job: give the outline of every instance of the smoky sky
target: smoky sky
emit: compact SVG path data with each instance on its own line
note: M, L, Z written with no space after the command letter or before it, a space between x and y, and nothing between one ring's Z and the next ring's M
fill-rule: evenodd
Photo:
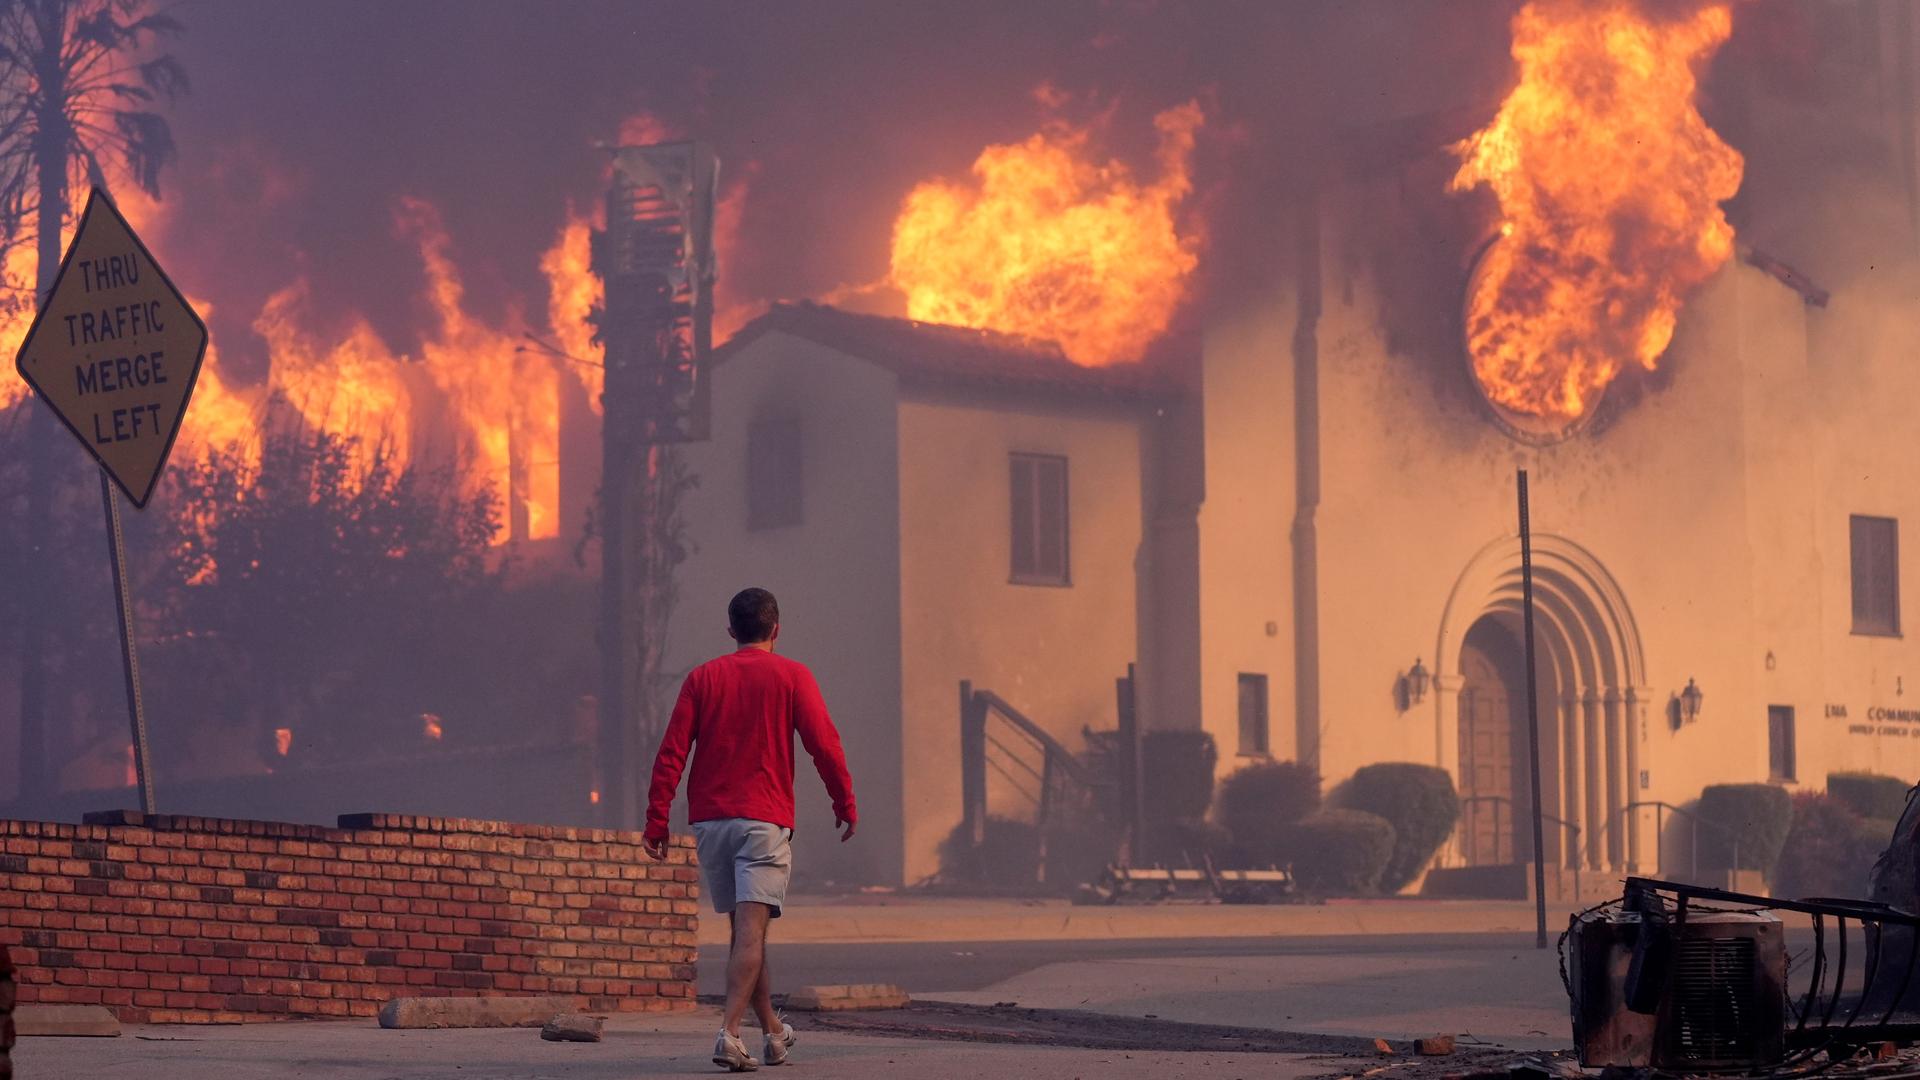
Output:
M1050 115L1100 126L1100 149L1150 168L1153 113L1196 96L1209 110L1200 153L1202 193L1238 187L1217 205L1259 215L1283 173L1312 173L1339 134L1434 110L1459 110L1451 138L1489 117L1510 77L1506 24L1517 5L1507 0L1292 0L1288 2L1006 2L629 3L486 0L186 0L174 9L187 31L165 45L187 65L193 90L168 109L181 154L163 179L170 220L160 255L188 291L211 300L216 343L229 370L245 381L265 372L265 347L250 326L267 295L300 277L311 282L315 327L364 314L395 349L409 350L429 324L416 249L393 226L400 198L423 198L441 211L473 313L505 326L514 310L542 324L546 289L537 264L570 209L599 199L604 154L593 148L639 112L716 146L731 184L746 184L740 239L721 268L736 296L766 300L816 295L886 273L888 228L904 194L927 177L962 175L983 146L1025 139ZM1065 100L1050 114L1034 93L1045 82Z

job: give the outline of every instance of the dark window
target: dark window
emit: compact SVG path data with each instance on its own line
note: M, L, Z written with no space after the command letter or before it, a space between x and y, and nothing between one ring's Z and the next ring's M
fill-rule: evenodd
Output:
M1266 675L1241 673L1238 677L1238 709L1239 731L1238 753L1243 756L1269 756L1268 679Z
M748 425L747 472L748 529L763 529L801 524L803 500L801 438L800 422L796 416L782 415L759 418Z
M1069 585L1069 539L1067 493L1067 459L1063 457L1016 453L1011 456L1011 581L1022 584Z
M1768 706L1770 775L1773 780L1792 781L1796 779L1795 729L1795 710L1789 706Z
M1897 522L1893 519L1853 515L1851 519L1851 573L1853 633L1896 637L1900 632Z

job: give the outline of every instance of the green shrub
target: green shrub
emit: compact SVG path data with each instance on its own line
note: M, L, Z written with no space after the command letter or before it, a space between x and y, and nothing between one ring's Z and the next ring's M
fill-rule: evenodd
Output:
M1443 768L1413 763L1383 763L1363 767L1354 774L1341 800L1348 808L1376 814L1392 824L1395 832L1394 850L1379 883L1383 892L1396 893L1413 881L1455 828L1460 806L1451 777Z
M1293 762L1265 762L1244 767L1227 777L1222 787L1217 818L1231 837L1240 854L1253 865L1288 862L1290 857L1291 826L1321 807L1320 777L1311 766Z
M1300 888L1314 895L1365 895L1376 891L1394 850L1395 838L1393 825L1383 817L1362 811L1334 809L1307 816L1291 826L1292 868Z
M1717 869L1755 869L1770 877L1792 825L1793 802L1784 788L1762 783L1709 785L1702 793L1696 811L1700 818L1699 840L1701 865Z
M1145 811L1150 820L1203 819L1212 803L1218 753L1211 734L1201 731L1177 730L1149 730L1142 735L1141 768Z
M1891 840L1894 822L1884 819L1863 819L1845 801L1830 794L1803 793L1793 797L1793 822L1771 882L1775 894L1790 897L1864 898L1869 890L1869 875L1874 861Z
M1840 772L1828 774L1827 783L1827 794L1838 800L1859 817L1871 819L1898 819L1905 811L1910 784L1900 778L1864 772Z

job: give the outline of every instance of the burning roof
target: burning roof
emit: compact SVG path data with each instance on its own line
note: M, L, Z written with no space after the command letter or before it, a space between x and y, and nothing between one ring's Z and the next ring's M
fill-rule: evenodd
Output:
M1142 404L1166 400L1178 393L1174 383L1154 366L1134 363L1089 367L1072 362L1057 343L994 331L848 312L814 302L779 302L751 322L716 352L716 361L723 361L769 332L783 332L836 349L894 372L904 383L915 387L1018 393L1026 397L1061 397Z

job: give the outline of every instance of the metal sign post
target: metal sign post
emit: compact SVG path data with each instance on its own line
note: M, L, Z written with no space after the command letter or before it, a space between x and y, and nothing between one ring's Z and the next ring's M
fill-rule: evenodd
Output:
M156 806L139 670L134 623L134 609L131 599L126 567L126 560L117 495L108 473L103 467L100 472L100 482L109 540L109 552L115 584L115 594L129 714L131 719L136 775L143 814L156 813Z
M1536 948L1548 948L1547 916L1545 892L1544 833L1540 757L1540 737L1536 687L1533 586L1530 535L1528 477L1525 469L1519 469L1517 476L1518 504L1522 562L1524 647L1529 745L1529 768L1531 783L1532 848L1537 924Z
M134 620L116 486L141 510L152 496L176 439L209 342L205 325L104 192L95 187L85 205L80 224L16 357L16 371L99 464L138 785L143 813L155 813L154 786L139 675Z

